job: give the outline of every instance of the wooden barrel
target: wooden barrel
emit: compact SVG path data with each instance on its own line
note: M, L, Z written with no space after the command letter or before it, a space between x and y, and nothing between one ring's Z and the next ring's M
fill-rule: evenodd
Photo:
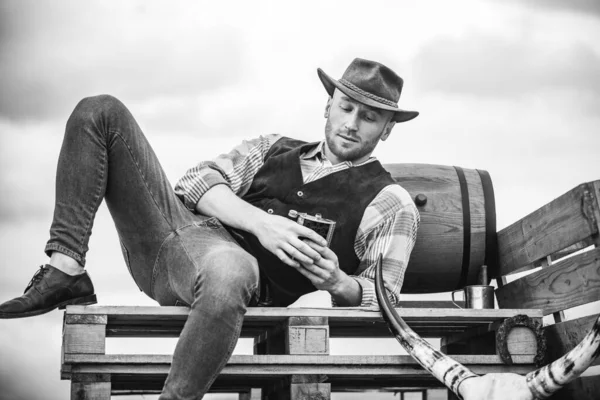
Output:
M411 254L402 289L403 293L424 293L441 292L459 289L467 285L476 284L481 266L486 265L491 276L496 269L497 259L495 202L493 188L490 176L486 171L449 166L422 164L386 164L384 166L398 183L410 193L420 213L421 221L416 244Z

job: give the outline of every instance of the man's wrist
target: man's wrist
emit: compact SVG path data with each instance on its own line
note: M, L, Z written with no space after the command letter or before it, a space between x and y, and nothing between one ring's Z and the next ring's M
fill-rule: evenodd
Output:
M360 305L362 298L362 287L356 280L345 273L342 272L342 277L337 284L331 287L328 291L337 304L343 306L356 306Z
M255 206L250 206L253 207L248 209L249 213L243 224L244 225L242 229L258 237L258 233L263 230L263 225L270 214Z

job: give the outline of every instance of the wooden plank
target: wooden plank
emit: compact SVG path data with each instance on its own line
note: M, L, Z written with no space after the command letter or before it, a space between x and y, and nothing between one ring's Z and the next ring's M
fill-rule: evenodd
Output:
M63 341L63 350L65 354L70 353L80 353L105 354L105 346L106 330L104 325L95 324L93 325L69 324L64 324Z
M535 334L531 329L524 327L514 327L509 333L506 340L508 350L511 355L535 355L537 351L537 342Z
M555 261L561 258L569 255L576 252L584 249L595 244L594 237L591 236L587 238L568 247L557 252L552 254L549 256L551 261Z
M496 290L496 296L499 306L511 308L518 307L542 309L544 316L558 311L595 301L600 300L600 247L560 261L541 270L512 282Z
M276 308L249 308L245 317L242 329L242 337L256 337L281 325L289 318L328 318L330 337L389 337L390 333L380 313L372 309L358 308L304 308L300 309ZM108 316L106 337L178 337L189 313L189 309L185 307L124 307L88 306L67 306L67 314L100 314ZM529 309L497 309L485 310L459 309L454 307L449 309L433 308L396 308L398 312L417 333L423 337L440 337L462 332L477 326L496 322L520 314L525 314L533 318L542 318L541 310Z
M71 400L110 400L111 394L111 382L71 382Z
M375 355L345 356L316 356L308 355L304 356L286 355L232 355L229 362L232 366L249 367L249 373L253 374L251 367L266 366L275 370L280 369L279 373L285 373L285 367L310 365L321 366L336 366L352 368L364 366L418 366L417 362L409 356L398 355L392 356ZM138 365L142 367L146 365L169 365L172 359L172 355L144 355L136 354L132 355L114 354L65 354L65 364L71 364L75 372L75 366L84 364L89 365ZM452 355L455 360L464 364L485 365L496 365L503 364L502 360L496 355L463 355ZM533 357L524 355L513 357L515 364L532 364ZM299 374L315 374L313 371ZM258 375L266 372L257 371Z
M498 232L499 262L499 275L507 275L517 271L533 263L537 260L547 256L598 233L598 222L596 218L598 203L594 189L595 182L582 184L506 228Z
M107 316L102 314L98 315L94 314L95 315L87 314L66 314L64 319L65 324L102 324L107 325Z
M379 321L383 320L379 311L367 308L351 307L321 308L289 308L267 307L252 307L247 310L244 321L257 321L278 322L286 320L291 317L328 317L330 325L333 322L347 321L359 323ZM135 322L137 316L148 320L161 321L179 319L186 320L190 309L186 307L120 306L67 306L67 314L108 314L108 326L122 320ZM519 309L459 309L454 307L445 309L427 308L395 308L399 315L406 320L437 321L441 319L445 321L460 320L484 321L510 317L528 311L532 317L542 316L538 310L534 309L529 310Z
M257 388L252 388L251 390L247 392L239 393L239 400L261 400L262 398L262 393L261 389Z
M287 325L284 336L285 344L285 353L292 355L329 354L329 333L328 318L324 317L292 317L287 320Z
M331 397L331 383L300 383L302 384L291 383L289 389L289 400L329 400ZM287 397L275 397L283 400Z
M406 358L405 362L373 363L361 362L360 358L353 363L322 362L318 363L311 362L311 356L303 356L293 362L272 364L266 363L236 363L238 355L233 357L220 374L225 377L229 376L238 378L241 376L254 379L269 379L288 376L292 374L326 374L331 380L335 376L376 379L387 377L412 377L426 379L432 378L429 372L425 370L408 356L397 356ZM79 373L110 373L114 377L120 375L153 375L168 374L171 364L167 362L161 363L155 362L153 363L89 363L73 364L73 371ZM463 363L474 372L478 374L510 372L512 373L525 374L535 369L532 356L513 356L514 365L509 366L502 363L497 355L486 355L491 359L468 360L466 356L452 355L456 360ZM293 356L277 356L281 357L295 357ZM327 359L333 356L320 358ZM477 361L472 363L467 361Z
M594 323L599 315L591 315L572 320L551 325L544 328L544 332L547 342L547 361L550 362L558 359L578 345L581 341L592 328ZM600 358L597 358L592 365L600 365Z
M595 246L600 247L600 180L595 180L592 184L594 192L594 196L596 201L596 205L592 209L599 234L594 236L593 239Z
M289 326L286 338L286 346L287 354L294 355L321 354L325 355L329 353L329 326L299 325L301 326Z

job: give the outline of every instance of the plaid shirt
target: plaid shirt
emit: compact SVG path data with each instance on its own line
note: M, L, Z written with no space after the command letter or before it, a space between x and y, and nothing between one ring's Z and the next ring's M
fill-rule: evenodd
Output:
M383 275L384 283L394 304L398 303L408 260L415 243L420 220L419 214L408 192L396 183L382 189L365 210L357 232L354 244L354 250L360 262L354 278L362 287L362 296L361 307L376 307L377 303L374 286L375 266L379 254L383 253ZM255 175L264 163L265 156L273 144L283 136L272 134L243 142L227 154L223 154L211 161L203 162L188 170L175 186L175 192L183 201L187 208L193 211L201 196L212 187L219 184L227 184L237 196L242 197L249 189ZM326 159L322 150L323 142L301 156L300 163L305 184L332 173L375 161L372 157L363 163L354 165L350 162L344 162L334 165Z

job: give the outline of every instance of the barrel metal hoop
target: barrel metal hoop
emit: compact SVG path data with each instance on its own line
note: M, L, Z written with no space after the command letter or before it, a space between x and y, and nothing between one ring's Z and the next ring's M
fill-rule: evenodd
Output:
M463 169L457 166L454 166L458 177L461 193L463 221L463 250L462 259L461 276L456 289L461 289L466 285L467 281L470 264L471 242L471 217L468 188L465 175Z
M496 225L496 216L495 197L491 178L488 172L484 170L476 170L480 177L483 189L484 201L486 232L486 238L484 263L487 265L491 273L490 277L498 278L499 271L498 268L498 251Z

